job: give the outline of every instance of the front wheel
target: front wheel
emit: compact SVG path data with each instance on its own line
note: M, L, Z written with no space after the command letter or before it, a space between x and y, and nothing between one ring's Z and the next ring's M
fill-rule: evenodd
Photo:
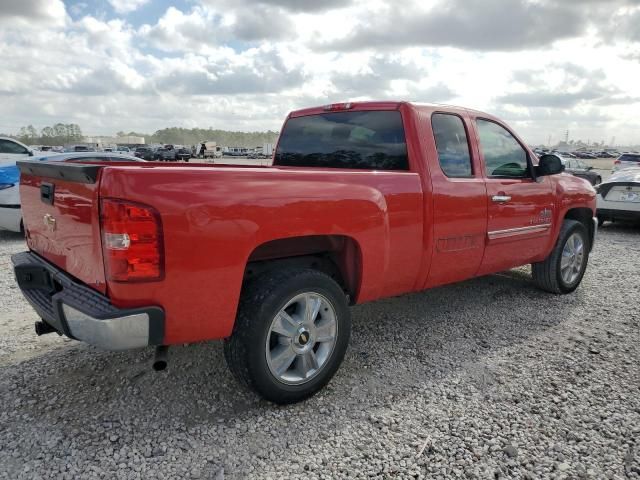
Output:
M235 377L267 400L281 404L298 402L314 394L330 381L343 360L349 340L351 325L347 299L341 288L332 278L321 272L309 269L288 268L278 272L268 272L249 283L243 292L233 333L225 342L224 350L227 363Z
M550 254L544 261L532 264L532 275L534 283L540 288L551 293L564 294L573 292L580 284L584 275L588 262L590 247L588 232L584 224L575 220L565 220L560 231L555 247Z

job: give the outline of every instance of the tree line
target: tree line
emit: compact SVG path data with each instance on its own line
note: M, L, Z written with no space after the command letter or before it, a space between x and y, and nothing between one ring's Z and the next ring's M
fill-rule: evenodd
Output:
M54 145L60 145L77 142L82 142L84 136L79 125L72 123L69 124L57 123L52 126L47 126L38 131L32 124L25 127L21 127L18 134L13 136L25 144Z
M189 129L172 127L158 130L152 134L136 132L117 132L116 136L120 137L133 136L144 137L146 144L171 144L196 145L204 141L215 141L218 145L238 147L253 147L260 146L266 143L275 143L279 133L274 131L256 132L247 132L229 131L211 128L207 129L195 128ZM18 135L8 135L28 145L61 145L73 143L82 143L84 139L81 127L73 123L69 124L57 123L52 126L48 126L38 130L32 125L20 128Z
M229 131L211 128L207 129L195 128L189 129L174 127L158 130L151 135L137 132L118 132L116 136L139 136L144 137L147 144L171 144L196 145L204 141L215 141L218 145L238 147L252 147L261 146L265 143L275 143L279 133L274 131L256 132L249 132Z

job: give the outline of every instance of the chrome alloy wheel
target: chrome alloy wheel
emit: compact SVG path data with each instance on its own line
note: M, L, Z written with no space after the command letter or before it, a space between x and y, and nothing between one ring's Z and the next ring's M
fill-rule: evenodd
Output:
M584 241L581 235L577 233L573 233L567 240L563 249L560 268L563 281L568 285L572 284L579 276L582 269L585 256L584 246Z
M328 361L335 346L338 332L335 309L329 300L320 294L312 292L307 292L294 297L277 313L272 322L266 340L266 359L271 374L280 382L291 385L298 385L308 382L319 373Z

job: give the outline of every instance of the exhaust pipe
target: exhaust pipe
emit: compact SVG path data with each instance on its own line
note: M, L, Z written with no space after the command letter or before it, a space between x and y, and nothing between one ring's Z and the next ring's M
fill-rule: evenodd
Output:
M41 336L47 334L55 332L57 332L57 330L53 327L47 323L43 321L37 321L34 326L35 328L35 332L37 336Z
M155 357L152 366L153 370L158 371L162 371L166 369L168 365L168 346L157 346L156 348Z

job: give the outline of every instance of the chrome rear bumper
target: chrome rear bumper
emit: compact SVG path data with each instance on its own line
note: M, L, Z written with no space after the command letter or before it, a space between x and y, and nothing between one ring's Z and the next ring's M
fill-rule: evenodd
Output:
M109 350L121 350L162 344L164 337L164 310L155 306L131 309L120 309L112 305L107 297L79 282L58 268L32 252L24 252L12 256L16 279L25 297L43 320L61 334Z

